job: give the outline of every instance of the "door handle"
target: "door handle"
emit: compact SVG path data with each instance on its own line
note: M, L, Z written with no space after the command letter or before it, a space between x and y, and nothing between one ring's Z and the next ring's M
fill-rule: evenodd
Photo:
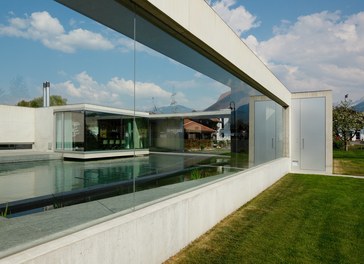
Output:
M304 149L304 138L302 138L302 149Z

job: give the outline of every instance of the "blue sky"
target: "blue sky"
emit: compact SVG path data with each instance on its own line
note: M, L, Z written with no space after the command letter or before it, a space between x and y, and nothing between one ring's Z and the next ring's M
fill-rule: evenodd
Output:
M53 1L35 0L2 0L0 14L0 104L13 104L22 99L28 100L41 95L42 82L47 80L52 83L51 94L59 94L67 98L69 103L87 102L103 105L130 108L132 104L133 71L130 65L133 58L131 41L119 34ZM271 1L255 0L223 0L208 2L230 26L267 65L278 78L292 91L333 89L335 103L347 94L354 101L364 97L364 0L300 0L296 1L282 0ZM177 103L201 110L213 103L227 88L207 78L144 47L139 47L137 58L142 64L139 68L137 98L139 109L146 110L152 108L153 102L158 106L169 105L173 93ZM142 66L154 65L151 71Z

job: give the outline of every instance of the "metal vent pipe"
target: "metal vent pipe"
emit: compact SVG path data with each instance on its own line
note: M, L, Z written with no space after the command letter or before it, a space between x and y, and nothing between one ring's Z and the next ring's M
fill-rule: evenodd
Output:
M50 105L50 82L46 81L47 82L43 82L43 107L49 107Z

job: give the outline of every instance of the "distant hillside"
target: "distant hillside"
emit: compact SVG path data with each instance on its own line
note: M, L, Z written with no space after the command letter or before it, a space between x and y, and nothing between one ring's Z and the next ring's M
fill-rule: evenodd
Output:
M237 109L236 110L237 115L237 119L243 121L244 123L248 123L249 119L249 105L247 104L243 104L241 100L242 100L242 96L240 92L233 93L231 94L230 90L229 92L223 93L215 103L209 107L204 110L205 111L214 111L224 109L226 109L230 107L230 102L237 102L236 105Z
M364 98L363 98L353 106L354 109L359 112L364 112Z
M157 114L161 114L178 113L185 113L192 112L193 110L193 109L180 105L176 105L172 106L167 106L159 107L155 113Z
M221 94L217 101L213 104L204 110L205 111L214 111L218 110L225 109L229 108L230 103L232 100L230 91L222 94Z
M237 107L238 107L244 104L242 100L244 99L244 97L241 92L242 91L237 91L232 93L229 91L220 95L220 96L216 102L204 110L205 111L214 111L224 109L226 109L230 107L230 102L234 102L236 106Z

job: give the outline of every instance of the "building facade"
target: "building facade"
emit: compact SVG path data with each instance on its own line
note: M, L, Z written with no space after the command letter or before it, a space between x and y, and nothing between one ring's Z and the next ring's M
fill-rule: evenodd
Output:
M138 177L128 179L134 196L125 196L132 205L126 211L115 213L113 206L109 207L108 216L67 229L62 234L49 236L42 245L32 245L21 251L8 251L3 255L9 262L20 259L31 262L49 262L53 259L66 256L69 263L97 263L101 261L119 263L158 263L162 262L213 226L219 221L267 188L289 172L332 173L332 100L330 91L318 91L302 93L291 93L208 5L205 0L105 0L85 1L57 0L62 4L104 25L132 43L130 74L133 85L134 102L130 108L120 109L85 104L35 109L1 106L0 111L5 114L1 125L0 144L4 146L30 145L32 150L62 153L64 158L79 159L91 159L126 156L146 156L157 153L163 153L164 161L168 165L171 153L185 157L182 165L172 167L181 171L190 169L189 164L198 157L204 159L194 171L194 176L202 183L179 192L168 193L166 187L138 193ZM185 103L196 102L189 106L203 105L202 110L184 113L152 114L141 110L152 95L155 101L163 101L169 94L150 86L143 85L147 80L174 85L175 92ZM211 151L205 147L186 149L185 139L199 139L204 140L221 131L207 128L201 124L194 130L183 122L187 120L219 119L224 125L224 137L230 142L220 149L212 145ZM180 87L171 81L174 66L191 74L187 84L200 82L202 77L208 85L194 87L196 94L187 98L186 86ZM214 167L218 173L213 180L202 179L196 169ZM66 210L86 214L97 211L91 204L72 206ZM147 177L154 178L164 176L166 171L155 170ZM154 198L157 191L169 194L156 198L145 199L146 192ZM61 216L66 211L62 208L46 213ZM173 66L161 67L166 61L173 61ZM132 203L139 199L145 201L143 205ZM85 179L83 174L76 179ZM172 186L178 189L182 184Z

